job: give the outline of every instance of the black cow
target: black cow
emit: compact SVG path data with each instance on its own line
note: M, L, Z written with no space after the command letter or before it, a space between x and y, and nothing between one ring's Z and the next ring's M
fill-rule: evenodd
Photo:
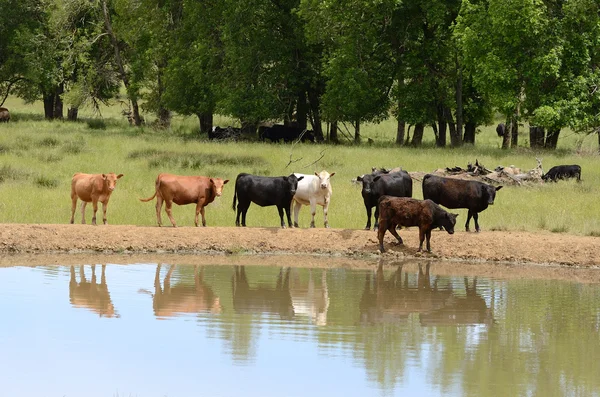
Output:
M499 123L496 128L497 135L500 137L503 137L505 133L506 127L504 123Z
M237 140L241 137L242 133L240 128L230 126L223 128L218 126L214 126L208 133L208 138L211 140Z
M296 125L285 125L275 124L271 126L260 126L258 130L259 138L262 141L269 140L272 142L278 142L283 139L283 141L287 143L295 141L299 139L303 142L309 141L315 143L315 133L311 130L302 130Z
M500 190L503 186L496 187L480 182L463 180L452 178L446 178L428 174L423 177L422 187L424 199L430 199L436 203L452 209L459 208L468 208L468 214L465 226L467 233L469 230L469 225L471 217L474 219L476 231L479 232L480 228L478 222L478 213L486 209L488 205L493 205L496 194L496 191Z
M412 179L408 173L402 170L397 172L383 173L375 169L372 174L368 174L357 177L357 181L362 182L362 195L367 214L367 223L364 230L369 230L371 226L371 220L372 208L376 206L374 215L375 219L374 230L377 230L379 223L379 212L378 201L381 196L386 195L398 197L412 197L412 192L413 188Z
M232 207L235 212L236 208L236 197L238 201L236 221L236 226L240 226L240 213L242 216L241 226L246 226L246 214L252 201L262 207L269 206L277 206L281 222L281 227L285 228L283 216L283 211L285 210L289 226L292 227L290 214L291 202L296 192L298 181L304 179L293 174L287 176L271 177L257 176L240 172L236 179L235 190Z
M559 179L563 179L576 178L579 183L581 180L581 167L578 165L559 165L551 168L546 174L542 175L542 179L546 182L551 181L557 182Z

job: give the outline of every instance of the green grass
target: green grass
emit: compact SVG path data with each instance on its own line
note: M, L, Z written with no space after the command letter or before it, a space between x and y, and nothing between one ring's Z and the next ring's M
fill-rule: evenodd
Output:
M234 226L236 213L231 209L235 177L241 172L270 176L287 175L293 172L310 173L324 169L337 174L332 178L333 196L329 212L330 226L337 228L362 229L367 221L359 186L350 182L357 176L369 172L372 166L393 168L398 165L409 171L430 171L448 166L464 166L477 160L489 167L514 165L526 170L536 167L536 157L542 157L545 171L555 164L581 164L583 182L566 181L531 187L506 187L498 192L495 204L479 215L482 230L521 231L545 230L550 232L600 236L600 173L597 136L584 137L564 131L557 150L534 152L527 148L527 133L523 127L519 149L500 150L494 126L483 127L477 137L477 144L456 149L435 149L431 130L427 131L422 148L400 148L393 145L396 125L393 120L362 127L362 137L373 139L374 144L354 145L348 142L337 145L243 143L217 143L207 141L205 136L197 138L197 118L175 116L170 131L155 130L148 125L142 128L130 127L117 106L102 109L102 118L84 110L80 111L81 122L47 122L40 115L43 109L40 104L26 105L11 97L5 105L14 116L10 123L0 125L0 222L35 223L67 223L70 218L70 180L75 172L100 173L110 172L123 173L108 207L108 221L112 224L156 225L155 202L143 203L137 199L152 196L156 177L159 172L220 177L231 181L225 187L223 196L206 208L207 226ZM277 227L279 223L276 207L261 208L253 204L248 213L247 226ZM193 226L194 206L175 206L173 211L179 226ZM304 206L300 218L300 227L307 227L310 221L309 209ZM458 229L463 230L467 210L455 210L459 214ZM223 126L236 124L228 118L218 117L214 123ZM414 197L422 198L420 182L414 181ZM323 226L322 212L319 206L316 218L317 227ZM91 217L91 206L87 207L87 222ZM163 223L169 224L163 208ZM149 124L152 120L152 115L144 115ZM79 209L75 219L79 223Z

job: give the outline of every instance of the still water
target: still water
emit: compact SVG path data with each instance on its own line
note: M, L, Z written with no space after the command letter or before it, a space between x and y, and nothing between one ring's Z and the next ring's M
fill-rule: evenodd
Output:
M587 396L600 396L600 284L546 279L475 277L439 272L443 265L424 263L361 269L313 269L264 266L191 266L154 263L23 267L0 267L0 396L141 396Z

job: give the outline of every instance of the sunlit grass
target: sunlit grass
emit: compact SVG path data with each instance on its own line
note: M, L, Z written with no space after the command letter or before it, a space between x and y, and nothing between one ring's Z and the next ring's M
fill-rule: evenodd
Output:
M424 146L419 148L394 146L396 125L393 119L377 125L363 125L361 136L375 140L372 145L265 144L260 142L220 143L207 141L205 136L197 137L197 118L176 116L170 131L155 130L148 125L142 128L131 128L115 107L104 108L101 122L90 113L79 112L84 121L75 123L43 121L41 105L24 105L13 98L6 104L16 116L10 123L0 125L0 222L39 223L67 223L70 218L70 181L75 172L97 173L108 172L123 173L108 207L108 222L113 224L156 225L155 202L143 203L137 199L149 197L154 193L154 182L159 172L220 177L231 181L225 187L223 196L206 208L207 226L234 226L236 213L231 209L236 175L241 172L270 176L287 175L293 172L310 173L324 169L337 174L332 178L333 196L329 212L330 226L338 228L362 229L366 223L366 213L358 185L352 183L352 179L369 172L372 167L402 167L408 171L430 172L440 168L465 165L476 160L492 169L499 165L514 165L528 171L536 166L536 157L542 158L545 171L555 164L581 164L583 182L565 181L532 187L508 186L498 192L496 203L479 215L482 230L525 231L544 230L550 232L600 236L599 198L600 172L598 165L597 136L583 137L565 133L557 151L532 151L525 147L506 151L500 149L494 126L484 127L477 137L477 144L456 149L434 147L432 131L426 132ZM279 218L275 207L260 207L252 203L247 216L247 226L279 227ZM193 226L194 205L180 207L175 205L172 210L179 226ZM309 208L303 207L300 217L300 226L307 227L310 221ZM467 210L452 210L460 214L457 222L461 231L466 220ZM228 118L218 117L214 124L227 126L236 124ZM422 198L420 181L414 181L414 197ZM317 227L323 226L322 209L318 206L316 220ZM527 138L525 131L520 142L524 146ZM163 224L169 224L163 208ZM91 218L91 206L88 206L88 224ZM80 221L78 208L75 222Z

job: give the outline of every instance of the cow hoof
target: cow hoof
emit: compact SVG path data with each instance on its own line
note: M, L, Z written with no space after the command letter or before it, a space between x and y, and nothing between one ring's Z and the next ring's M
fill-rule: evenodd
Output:
M70 224L74 224L74 220L72 220L71 219Z
M310 228L315 228L315 226L316 225L312 224L311 223Z
M369 226L365 227L364 231L365 230L369 231L370 230L370 226Z
M295 228L299 228L299 224L295 222L294 221L294 226Z

